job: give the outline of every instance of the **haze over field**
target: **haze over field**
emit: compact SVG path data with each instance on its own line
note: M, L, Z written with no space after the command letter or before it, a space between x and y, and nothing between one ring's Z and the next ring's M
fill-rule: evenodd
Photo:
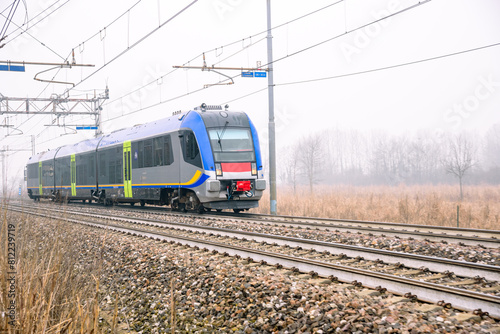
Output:
M376 155L371 137L375 132L403 146L405 142L418 143L423 136L428 140L466 131L481 138L496 138L500 121L500 48L498 40L500 3L494 0L433 0L425 2L401 0L349 1L319 1L272 0L276 121L278 152L283 152L312 134L332 132L356 133L373 147L363 146L363 176L369 172L368 161ZM238 71L222 71L224 75L235 76L233 85L203 86L227 79L221 74L197 70L172 70L174 65L202 65L204 52L207 65L249 67L266 64L266 1L234 0L198 1L153 33L153 31L192 2L183 0L169 1L137 0L115 1L40 0L19 6L6 32L5 46L0 49L0 60L51 62L72 61L73 49L76 63L95 64L94 68L55 69L42 74L49 66L26 66L26 73L0 72L0 93L7 97L50 97L53 93L81 97L102 94L107 85L111 96L103 105L103 133L169 116L175 110L188 110L200 104L229 104L231 109L246 111L259 129L263 151L267 151L267 78L241 78ZM16 189L21 182L24 165L30 155L32 134L38 152L92 137L94 132L81 130L76 133L72 124L93 123L91 119L78 116L69 117L13 115L4 115L2 124L10 126L0 128L0 148L26 151L8 152L7 169L9 185ZM486 155L487 143L479 142L483 171L497 163ZM37 73L41 79L71 82L77 85L49 84L33 80ZM329 147L342 145L334 138L329 138ZM342 147L346 155L355 155L352 147ZM283 154L278 173L286 173ZM0 10L7 17L9 4L3 4ZM330 156L334 151L323 148L324 156ZM407 171L402 167L397 167L396 176ZM375 21L392 14L391 19ZM339 158L334 155L330 163ZM337 162L333 169L341 168Z

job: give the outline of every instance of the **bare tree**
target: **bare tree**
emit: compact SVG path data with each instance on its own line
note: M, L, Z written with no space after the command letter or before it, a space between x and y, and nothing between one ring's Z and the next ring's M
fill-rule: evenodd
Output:
M447 173L454 175L458 178L460 186L460 200L463 200L463 180L467 173L478 163L477 152L477 146L472 137L464 133L460 133L460 134L448 137L447 154L444 159L443 163Z
M299 154L300 150L299 147L299 143L295 143L286 147L278 152L281 156L280 161L284 162L281 166L279 176L282 182L292 184L294 193L295 195L298 180L298 176L300 172L299 167Z
M305 175L309 184L311 194L312 193L314 184L318 178L321 171L321 165L323 160L322 141L322 135L317 133L318 134L313 134L303 138L297 148L299 161Z

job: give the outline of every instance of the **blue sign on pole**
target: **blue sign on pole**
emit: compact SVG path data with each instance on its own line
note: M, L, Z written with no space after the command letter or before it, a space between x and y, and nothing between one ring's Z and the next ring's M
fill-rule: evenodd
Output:
M254 75L255 73L255 77L260 77L264 78L267 77L267 72L255 72Z
M254 77L254 72L242 72L241 75L243 77Z
M96 130L98 129L97 126L78 126L77 125L76 130Z
M0 65L0 71L12 71L21 72L25 72L25 66L12 65L8 64L9 65Z

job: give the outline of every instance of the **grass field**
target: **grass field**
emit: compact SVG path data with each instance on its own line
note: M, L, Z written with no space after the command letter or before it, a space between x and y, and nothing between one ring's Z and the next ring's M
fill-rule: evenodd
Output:
M384 186L356 187L348 186L315 186L312 195L308 187L298 187L295 194L291 187L278 187L278 214L285 215L298 215L318 217L396 222L415 224L445 226L457 226L457 206L459 206L459 227L490 229L500 229L500 186L466 186L464 190L464 198L461 203L458 199L458 187L446 185L407 186L401 185L396 187ZM267 190L264 197L260 203L260 207L252 212L269 213L269 194Z
M8 214L3 206L0 210L0 238L2 251L0 253L0 321L0 333L47 333L99 333L99 309L97 301L99 270L99 259L89 261L86 257L93 254L95 250L85 249L86 245L85 239L74 235L74 226L42 218L32 218L19 214ZM11 255L15 253L14 264Z

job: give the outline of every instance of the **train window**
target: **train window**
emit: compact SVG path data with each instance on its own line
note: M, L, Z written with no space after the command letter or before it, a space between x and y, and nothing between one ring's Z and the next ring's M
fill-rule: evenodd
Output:
M195 137L193 131L185 131L182 137L183 139L183 152L184 160L188 163L192 164L198 167L202 168L201 158L198 145Z
M164 161L163 142L163 137L158 137L160 138L155 138L153 139L154 149L154 166L162 166Z
M152 167L153 165L153 153L152 140L145 140L144 143L144 167Z
M116 160L116 165L115 179L114 183L120 184L123 183L123 171L122 166L123 168L123 162L121 158Z
M88 171L89 169L89 175L88 173L89 178L94 178L95 176L95 161L94 154L90 154L89 157L88 162L89 166Z
M104 178L107 176L106 169L106 157L105 153L101 151L100 153L99 151L99 176L100 178Z
M186 157L191 160L196 158L196 157L199 153L199 149L194 135L191 131L185 138L186 142L185 141L186 147Z
M143 141L139 141L138 144L138 168L142 168L144 167L143 163L144 149L144 143Z
M38 177L38 166L35 164L33 164L28 166L28 179L37 179Z
M111 160L109 163L109 183L111 184L115 184L115 161Z
M164 166L169 165L173 163L173 156L171 140L170 135L168 135L164 137Z
M254 161L255 157L250 129L244 128L228 128L225 127L221 128L213 128L209 129L209 135L213 152L214 152L215 161L230 162L243 162Z

